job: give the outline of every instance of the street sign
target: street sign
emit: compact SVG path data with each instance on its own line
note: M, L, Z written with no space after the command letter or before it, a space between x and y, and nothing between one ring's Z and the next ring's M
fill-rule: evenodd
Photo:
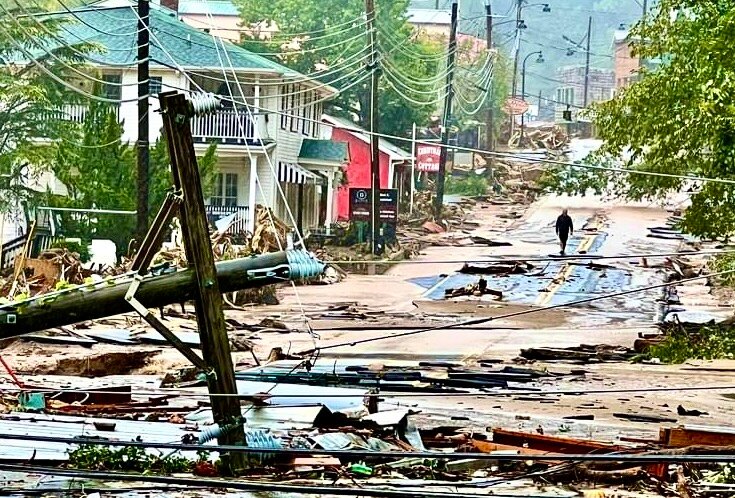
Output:
M505 101L503 109L506 113L512 115L521 115L527 112L529 108L529 104L522 99L514 97L510 97Z
M429 145L423 144L417 146L416 170L426 172L439 172L439 167L441 148L437 145Z
M372 203L371 189L355 188L350 188L350 221L371 221ZM398 189L381 189L380 193L379 216L380 221L384 223L396 223L398 212Z

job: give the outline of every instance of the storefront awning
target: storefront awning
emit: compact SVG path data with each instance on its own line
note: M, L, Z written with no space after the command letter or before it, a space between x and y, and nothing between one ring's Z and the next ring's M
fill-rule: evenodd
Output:
M283 182L297 184L304 184L308 183L319 184L324 184L324 179L322 176L312 172L304 168L297 164L279 162L278 167L278 181Z

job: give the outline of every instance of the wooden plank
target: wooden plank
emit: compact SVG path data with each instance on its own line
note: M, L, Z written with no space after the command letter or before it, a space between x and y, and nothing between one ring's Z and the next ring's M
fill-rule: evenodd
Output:
M662 429L662 444L667 447L676 448L680 448L692 446L735 446L735 433L727 432L719 432L715 429L710 430L702 428L697 428L678 427Z
M492 430L494 443L545 451L567 454L601 453L619 451L624 447L589 440L585 440L512 431L497 428Z

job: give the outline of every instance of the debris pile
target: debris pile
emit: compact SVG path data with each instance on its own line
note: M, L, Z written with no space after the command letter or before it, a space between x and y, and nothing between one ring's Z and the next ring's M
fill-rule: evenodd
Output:
M445 290L445 298L453 298L465 296L480 297L486 295L491 295L502 301L503 293L500 291L488 288L488 283L486 279L480 278L476 283L470 284L460 288L449 288Z
M571 141L569 135L559 126L552 124L528 125L525 126L522 140L520 128L516 127L511 135L510 128L507 123L501 133L500 140L507 143L509 147L514 148L553 151L561 152L565 150Z

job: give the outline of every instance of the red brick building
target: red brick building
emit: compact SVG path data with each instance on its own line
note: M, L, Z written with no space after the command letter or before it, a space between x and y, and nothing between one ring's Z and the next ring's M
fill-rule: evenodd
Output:
M639 64L639 58L632 55L628 31L623 29L619 29L615 31L614 40L614 57L615 87L616 91L629 85L637 79Z

